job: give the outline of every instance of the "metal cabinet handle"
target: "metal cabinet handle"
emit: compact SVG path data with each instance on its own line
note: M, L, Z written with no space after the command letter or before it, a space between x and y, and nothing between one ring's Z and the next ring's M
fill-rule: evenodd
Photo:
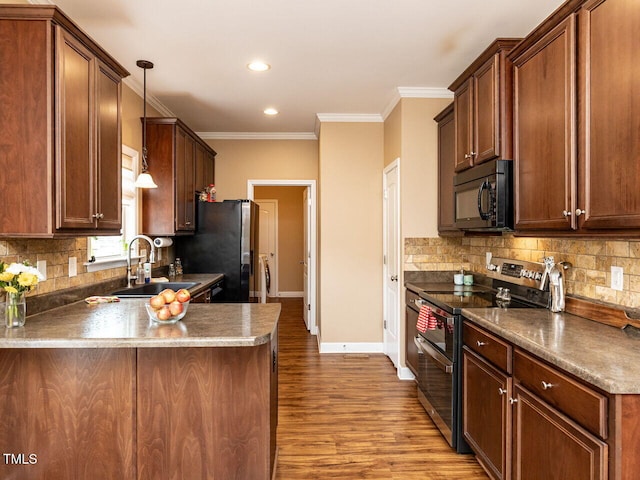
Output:
M104 214L102 213L96 213L92 215L92 218L100 220L98 219L100 219L104 218Z
M543 390L547 390L553 387L553 384L543 381L541 383Z
M569 211L565 210L564 209L562 213L564 217L569 217L573 214Z
M509 401L510 405L512 405L518 402L518 399L510 398L509 397Z
M476 343L478 347L480 347L488 345L488 342L477 341Z
M499 395L503 395L507 393L507 390L500 387L499 386L498 391Z
M464 158L467 159L471 158L471 155L470 154L466 154L465 153Z
M578 209L577 208L575 212L576 216L579 216L583 214L586 214L586 210Z
M185 225L189 226L187 225L191 225L191 222L190 221L186 221L185 224Z

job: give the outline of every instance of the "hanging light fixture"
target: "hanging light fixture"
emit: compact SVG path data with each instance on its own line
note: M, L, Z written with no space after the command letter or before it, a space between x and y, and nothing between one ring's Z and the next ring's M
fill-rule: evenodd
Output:
M145 60L137 60L136 65L144 70L143 98L143 120L142 151L142 168L141 172L136 180L135 185L136 188L157 188L157 184L156 184L148 171L147 145L146 136L146 108L147 104L146 97L146 70L155 67L152 62Z

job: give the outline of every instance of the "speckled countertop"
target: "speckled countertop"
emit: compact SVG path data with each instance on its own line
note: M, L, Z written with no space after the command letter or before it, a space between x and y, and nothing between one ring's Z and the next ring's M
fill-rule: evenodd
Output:
M640 394L640 338L637 333L632 333L567 313L553 313L546 309L484 308L462 309L462 315L488 330L560 368L611 394Z
M231 304L189 304L187 313L182 320L172 325L161 325L149 320L144 306L148 299L124 298L118 303L90 305L82 301L56 308L28 317L25 327L9 329L4 328L0 340L0 348L129 348L152 347L215 347L254 346L267 343L275 332L280 312L280 304L235 303ZM201 282L191 290L194 295L221 277L213 275L185 275L181 280Z

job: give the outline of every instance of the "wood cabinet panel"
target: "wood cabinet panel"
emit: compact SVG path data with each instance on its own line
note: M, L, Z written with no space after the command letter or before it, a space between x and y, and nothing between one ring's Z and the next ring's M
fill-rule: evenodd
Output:
M473 80L475 96L475 122L474 127L475 149L474 165L501 156L501 139L499 133L500 119L499 64L500 57L496 55L485 63L474 75Z
M476 352L498 368L507 373L511 373L512 365L512 353L513 349L510 344L467 322L463 324L463 339L464 343L470 349Z
M581 109L579 174L581 197L576 207L586 212L582 218L580 228L588 231L596 229L640 229L640 163L636 155L640 150L640 97L638 93L637 56L640 49L640 5L635 0L592 0L585 3L579 14L580 85Z
M14 349L0 351L0 364L4 365L0 386L0 448L4 453L36 455L36 462L23 465L0 462L0 478L23 478L83 480L88 478L97 479L135 479L135 428L133 415L135 388L135 351L130 349Z
M195 230L195 209L196 193L199 189L196 183L204 180L207 175L213 176L213 163L216 153L182 122L178 118L168 117L147 118L147 142L149 157L149 169L159 189L144 189L143 194L143 232L150 236L175 235L189 235Z
M511 443L510 439L511 425L511 408L508 402L511 392L511 378L486 362L465 346L463 353L463 433L466 440L476 453L479 461L488 472L496 479L510 478Z
M559 372L555 369L516 349L514 357L514 375L521 384L552 406L565 413L577 422L593 433L604 439L607 438L607 397Z
M576 175L575 168L576 153L575 142L576 125L575 106L575 15L571 15L524 53L513 60L514 68L514 144L515 226L517 230L547 229L552 230L570 230L575 224L575 216L562 213L574 211Z
M513 468L513 478L518 480L529 479L606 479L608 468L608 445L597 438L568 418L553 409L522 387L515 386L514 390L515 394Z
M464 170L473 166L473 158L472 154L473 150L473 100L472 79L470 79L456 90L454 95L455 123L455 165L454 170L457 172Z
M275 439L271 430L274 420L271 408L272 390L272 344L265 344L252 348L233 347L223 348L147 348L138 350L138 434L137 449L140 479L173 478L215 478L270 479L274 453L269 447Z
M0 189L7 194L6 208L0 212L0 237L46 237L109 234L119 233L121 212L120 171L120 133L121 111L120 99L121 79L129 74L55 6L0 5L0 84L3 126L0 136L3 151L0 155L0 164L5 172L13 173L0 178ZM107 71L110 83L103 82Z
M433 119L437 122L438 134L438 233L461 233L459 229L455 228L453 184L455 156L455 144L456 140L455 131L455 120L452 103Z

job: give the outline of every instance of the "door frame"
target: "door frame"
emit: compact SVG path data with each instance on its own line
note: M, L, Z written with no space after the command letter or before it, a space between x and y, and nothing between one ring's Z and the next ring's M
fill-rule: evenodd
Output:
M308 308L309 320L309 330L311 334L318 335L319 329L317 319L317 212L317 191L316 180L281 180L275 179L271 180L263 179L249 179L247 182L247 198L254 201L254 187L259 186L300 186L310 188L311 206L311 228L308 234L308 242L310 250L309 268L310 286L310 292L308 292L309 304Z
M260 199L260 201L264 203L266 202L274 204L274 212L275 216L274 221L274 234L275 240L274 251L275 261L271 258L268 259L271 276L270 287L270 293L267 294L268 297L279 297L280 295L278 279L279 272L278 263L279 259L278 242L278 199ZM263 251L258 253L264 253ZM274 272L274 267L275 269L275 275Z
M387 207L388 201L386 196L387 188L387 174L396 168L397 196L395 204L396 212L395 211L397 237L396 240L397 246L396 263L398 272L397 273L399 277L402 271L401 256L401 216L400 200L401 196L400 187L400 158L397 158L383 169L383 185L383 253L385 256L388 250L387 232L390 226L387 211ZM397 308L395 314L397 323L396 328L397 336L396 340L397 344L392 348L395 353L395 358L390 357L386 342L386 329L383 323L383 348L385 352L390 358L400 375L400 357L402 340L401 315L400 302L401 292L401 278L397 279L398 286L395 304ZM383 303L383 316L385 320L389 301L388 297L389 293L388 283L391 281L389 276L388 267L389 263L388 259L384 258L382 271L383 275L383 289L382 293Z

